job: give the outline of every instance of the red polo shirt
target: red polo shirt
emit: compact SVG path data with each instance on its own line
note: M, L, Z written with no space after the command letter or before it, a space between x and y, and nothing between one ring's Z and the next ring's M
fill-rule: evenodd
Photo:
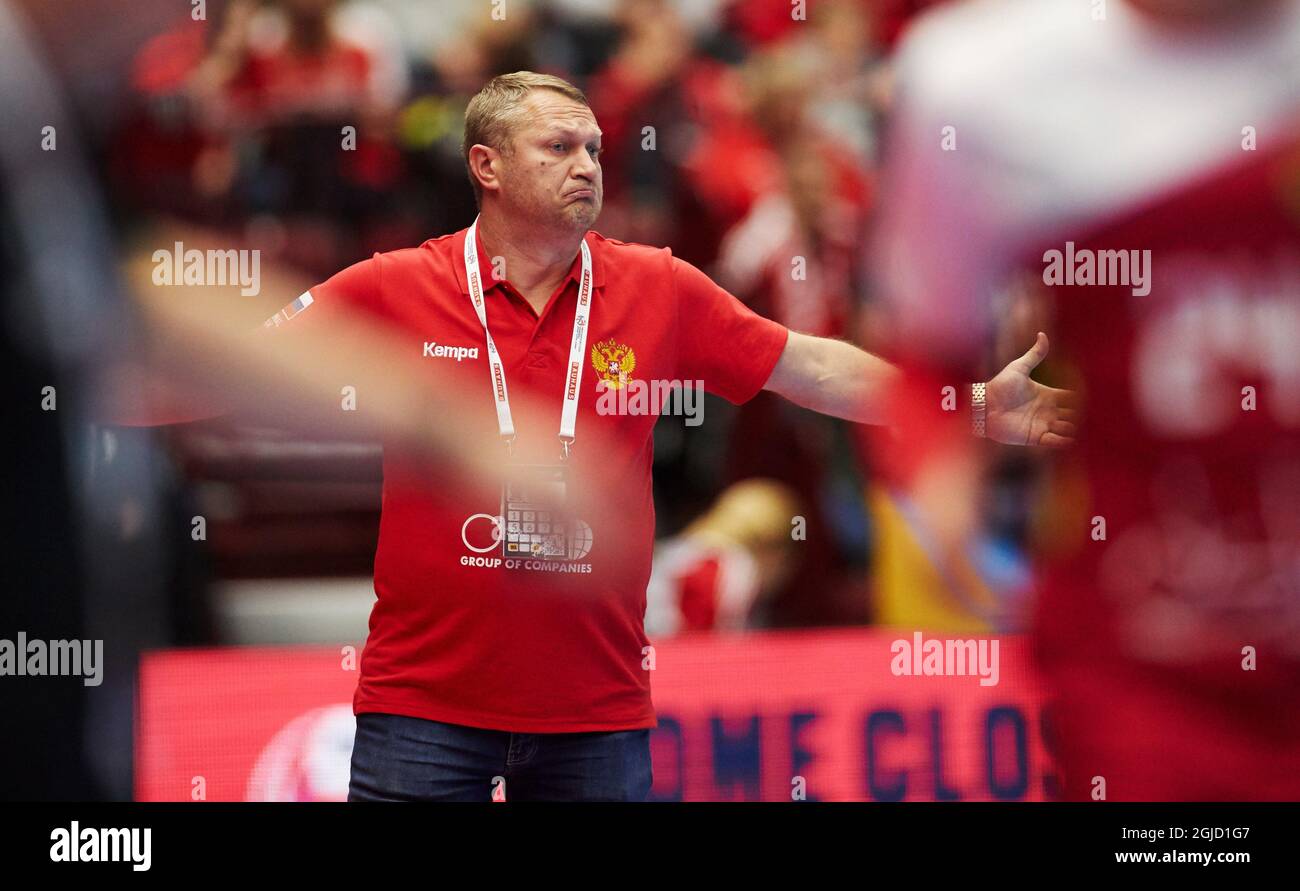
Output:
M706 390L740 404L760 392L785 346L787 329L754 313L695 268L662 249L612 240L593 232L585 237L592 254L594 290L570 476L576 483L599 485L596 515L582 517L592 530L587 553L558 567L550 561L521 560L518 568L506 568L501 550L491 550L492 520L501 511L500 487L466 480L454 471L432 480L386 448L380 537L375 562L376 595L354 703L355 712L384 712L514 732L608 731L655 727L643 624L654 534L651 476L653 414L599 414L596 385L603 375L590 353L618 360L631 379L701 381ZM460 397L488 409L451 420L473 434L496 432L484 332L468 296L462 254L466 229L413 248L374 255L311 289L313 303L280 326L280 336L343 308L377 317L410 336L412 354L458 374ZM519 426L517 451L536 462L554 463L559 456L558 427L581 270L581 253L539 317L507 281L492 281L493 265L478 245L490 328L502 356L512 400L526 394L555 409L544 425ZM584 430L608 435L599 448L584 448Z

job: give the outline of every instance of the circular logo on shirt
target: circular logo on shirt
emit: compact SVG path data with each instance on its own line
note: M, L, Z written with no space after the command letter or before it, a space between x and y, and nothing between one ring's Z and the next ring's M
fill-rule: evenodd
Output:
M468 517L461 527L462 541L467 549L475 553L484 554L499 550L504 537L510 542L506 555L521 558L542 558L575 561L587 557L593 545L593 529L585 521L575 520L570 531L566 534L553 530L533 517L524 517L518 522L504 523L502 516L477 513ZM508 525L509 535L505 530Z
M589 524L579 519L569 539L569 547L568 560L579 560L585 558L590 552L593 539L593 533Z
M498 548L503 536L502 527L502 517L478 513L469 516L462 526L462 541L466 548L477 553L487 553ZM485 530L483 520L488 524Z

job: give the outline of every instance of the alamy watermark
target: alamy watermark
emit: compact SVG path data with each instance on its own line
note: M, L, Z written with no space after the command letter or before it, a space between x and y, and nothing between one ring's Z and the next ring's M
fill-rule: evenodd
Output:
M0 639L0 676L84 676L84 686L98 686L102 683L103 663L103 640L51 640L29 639L25 632L19 631L16 640Z
M1043 255L1044 268L1043 283L1049 286L1089 286L1128 285L1134 296L1147 296L1151 289L1151 250L1104 250L1076 249L1074 242L1067 240L1064 251L1053 249L1045 251Z
M240 285L242 296L257 296L260 292L260 250L215 250L185 249L183 242L176 241L172 250L160 249L152 253L154 268L152 278L154 284L160 286L193 285L217 286Z
M999 639L924 639L921 631L916 631L912 640L898 639L891 644L891 672L896 676L978 676L980 686L996 686L999 681Z
M107 828L81 827L78 821L72 821L68 828L58 827L51 831L50 859L54 862L131 862L133 871L149 871L151 864L151 828Z
M702 424L704 412L704 389L702 380L689 381L658 379L624 379L617 385L605 379L598 380L596 384L597 399L596 406L598 415L676 415L684 417L685 426L698 426Z

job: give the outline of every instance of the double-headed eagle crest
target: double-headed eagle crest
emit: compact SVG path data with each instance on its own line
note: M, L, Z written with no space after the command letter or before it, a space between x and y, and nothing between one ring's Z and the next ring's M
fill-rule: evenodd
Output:
M622 388L631 377L636 365L636 357L634 351L628 346L610 339L593 345L591 352L592 367L611 389Z

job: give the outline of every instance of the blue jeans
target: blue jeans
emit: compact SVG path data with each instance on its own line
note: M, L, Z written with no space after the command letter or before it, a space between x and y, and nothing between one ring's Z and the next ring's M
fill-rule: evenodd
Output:
M404 716L376 713L358 714L352 758L348 801L491 801L496 787L503 782L506 801L643 801L651 788L652 777L648 730L575 733L516 733L482 729Z

